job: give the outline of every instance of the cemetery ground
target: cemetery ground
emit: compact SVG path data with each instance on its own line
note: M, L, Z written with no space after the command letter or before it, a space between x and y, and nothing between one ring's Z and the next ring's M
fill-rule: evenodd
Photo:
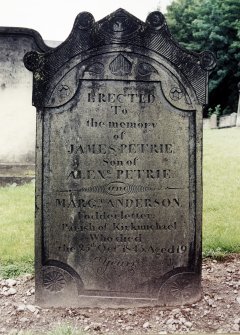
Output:
M240 187L240 128L231 128L218 130L204 130L204 140L203 179L204 188L203 225L203 299L196 304L172 309L159 307L153 308L113 309L80 309L76 308L42 309L34 304L33 245L34 185L30 184L18 187L10 187L0 188L0 210L1 214L0 229L1 242L0 247L0 333L5 334L53 334L64 334L68 335L87 334L155 334L178 333L240 333L240 207L239 203ZM7 278L16 278L11 280Z

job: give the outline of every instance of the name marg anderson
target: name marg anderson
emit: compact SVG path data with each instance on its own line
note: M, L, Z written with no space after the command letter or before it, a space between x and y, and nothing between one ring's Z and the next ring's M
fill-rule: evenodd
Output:
M147 199L138 198L130 199L126 198L110 199L106 199L102 198L98 199L84 199L62 198L56 198L55 203L56 207L69 208L108 208L106 207L113 208L146 208L169 207L181 207L179 198L175 197L170 198L154 199L155 198Z

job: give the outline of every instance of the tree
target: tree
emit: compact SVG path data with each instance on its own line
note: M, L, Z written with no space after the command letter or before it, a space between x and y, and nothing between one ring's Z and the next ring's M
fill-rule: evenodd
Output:
M240 72L239 68L240 60L240 20L239 16L240 10L240 0L175 0L167 9L166 17L171 33L181 45L188 49L199 52L205 50L211 50L216 54L217 60L217 65L210 78L209 93L209 106L213 109L220 104L222 114L226 114L237 111L238 91L237 84L240 79Z

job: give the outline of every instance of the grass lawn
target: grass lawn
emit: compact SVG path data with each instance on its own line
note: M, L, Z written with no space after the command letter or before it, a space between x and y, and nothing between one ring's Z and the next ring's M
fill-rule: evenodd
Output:
M212 130L204 130L203 186L204 201L203 212L203 251L205 256L221 256L227 253L236 252L240 252L240 144L240 128L230 128L232 129ZM0 275L5 276L17 275L22 272L32 271L33 257L34 227L34 184L30 184L19 187L12 187L0 188L0 234L1 238L0 249Z
M215 255L227 252L240 252L240 161L240 128L228 128L217 130L208 130L204 131L203 152L203 250L205 255Z
M27 272L32 271L33 257L34 231L34 184L27 184L27 185L16 187L8 187L0 188L0 234L1 238L0 247L0 276L2 271L5 276L12 275L17 275L22 272Z

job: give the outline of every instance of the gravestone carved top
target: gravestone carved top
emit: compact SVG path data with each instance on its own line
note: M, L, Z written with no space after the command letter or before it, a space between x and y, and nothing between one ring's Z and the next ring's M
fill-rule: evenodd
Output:
M152 51L164 58L169 64L174 64L174 66L186 79L193 86L199 104L207 104L207 72L211 70L215 67L215 57L210 51L204 51L199 54L185 50L173 39L168 29L164 16L158 11L149 14L145 23L133 16L123 9L118 10L96 23L91 13L86 12L80 13L76 19L72 31L67 40L51 52L42 54L36 52L28 53L25 58L25 65L29 70L34 72L35 77L33 102L35 106L41 106L45 101L44 97L48 88L48 84L54 74L55 74L63 67L65 63L74 58L82 54L88 50L101 48L102 51L112 47L112 45L122 45L123 50L127 44L133 49L135 47L146 48L146 53ZM146 76L147 74L146 69L144 69Z
M207 101L208 72L214 67L215 57L209 52L195 53L184 50L173 39L169 32L163 15L159 12L150 13L145 24L124 10L120 9L96 23L91 13L82 12L78 15L68 39L55 49L45 53L30 52L25 57L25 65L34 75L33 102L37 109L36 244L36 292L37 302L43 305L66 306L124 306L165 305L171 306L194 302L200 298L202 187L201 173L202 151L202 110Z

